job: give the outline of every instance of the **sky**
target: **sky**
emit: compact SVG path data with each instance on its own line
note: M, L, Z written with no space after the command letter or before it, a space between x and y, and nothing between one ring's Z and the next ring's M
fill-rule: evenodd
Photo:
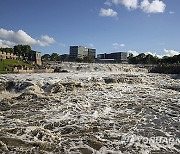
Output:
M60 54L69 53L69 45L80 45L97 49L97 53L107 53L121 51L131 52L135 54L144 52L145 53L149 53L160 56L165 55L172 56L176 54L180 54L180 8L179 10L180 0L0 0L0 47L12 47L18 44L26 44L31 45L32 49L42 52L42 54L56 52Z

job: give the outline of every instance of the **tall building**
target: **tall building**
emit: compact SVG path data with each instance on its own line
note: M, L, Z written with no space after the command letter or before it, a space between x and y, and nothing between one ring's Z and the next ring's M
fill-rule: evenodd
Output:
M83 46L70 46L70 55L69 55L71 60L77 60L79 58L83 58L87 56L92 56L90 57L95 58L96 54L96 49L87 48Z
M109 61L107 60L116 62L120 63L127 62L127 52L114 52L116 53L111 53L107 54L107 53L102 54L98 54L97 57L98 60L105 60Z
M35 62L34 63L34 64L41 65L42 65L41 56L41 52L35 51L31 51L31 61Z

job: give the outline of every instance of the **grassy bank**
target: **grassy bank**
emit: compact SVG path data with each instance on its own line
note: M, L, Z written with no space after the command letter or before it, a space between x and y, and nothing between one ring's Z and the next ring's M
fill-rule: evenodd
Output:
M30 68L33 67L33 66L22 61L15 60L11 59L3 59L1 60L0 61L0 73L12 73L12 70L14 66L25 66Z

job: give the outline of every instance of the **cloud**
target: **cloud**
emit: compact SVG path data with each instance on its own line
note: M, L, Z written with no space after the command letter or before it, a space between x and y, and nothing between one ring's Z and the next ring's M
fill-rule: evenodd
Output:
M164 57L162 55L158 55L158 54L154 52L155 53L151 52L145 52L145 55L151 54L149 55L155 56L159 58L160 58Z
M101 8L99 14L100 16L109 17L117 17L118 13L117 15L117 12L109 8L110 9L107 9Z
M46 35L42 35L41 38L41 40L50 44L55 43L55 40L52 38Z
M175 55L179 55L180 53L180 51L172 50L170 50L164 49L165 54L161 55L158 54L154 52L141 52L146 54L145 55L151 54L149 55L158 56L156 57L161 58L165 56L172 57ZM135 56L139 55L140 54L136 51L130 50L126 52L130 53L128 54L132 53L134 57Z
M12 42L4 40L0 40L0 47L3 48L10 48L16 45L14 42Z
M112 4L119 5L123 5L129 10L133 10L140 9L146 13L164 13L166 6L166 4L161 0L151 0L151 2L148 0L141 0L141 2L139 5L139 0L110 0L112 1L108 0L103 4L110 6L112 6ZM170 11L170 14L174 14L176 12Z
M165 56L167 56L171 57L175 55L179 55L180 53L179 51L171 50L164 49L165 54L166 52Z
M88 45L93 48L95 46L93 45L95 44L91 43Z
M149 13L163 13L165 10L166 6L167 5L162 2L163 1L157 0L153 0L151 4L149 1L150 0L143 0L141 3L141 8L144 12Z
M171 14L175 14L175 12L173 11L168 12Z
M44 46L48 46L56 41L52 38L46 35L42 35L41 38L41 40L37 40L33 38L24 31L22 30L18 30L17 32L11 31L13 30L8 30L1 28L0 31L0 38L7 39L2 41L7 41L5 40L12 42L10 43L18 44L22 44L35 45Z
M66 45L62 43L59 43L60 46L65 47Z
M111 4L110 0L107 0L104 4L108 6L112 6L112 2Z
M122 4L128 9L129 9L129 10L138 8L138 0L112 0L113 3L117 5Z
M120 44L121 47L125 47L125 44Z
M125 44L121 43L123 44L117 43L113 43L114 48L125 47Z
M129 54L133 54L133 56L136 56L140 54L136 51L131 50L127 51L128 53Z

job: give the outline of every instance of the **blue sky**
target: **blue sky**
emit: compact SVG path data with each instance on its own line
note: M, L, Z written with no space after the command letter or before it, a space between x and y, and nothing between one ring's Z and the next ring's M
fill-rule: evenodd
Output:
M180 0L52 0L31 0L27 1L23 0L6 0L1 1L0 18L0 47L10 47L16 44L30 44L34 50L37 50L46 53L58 52L60 54L69 52L69 45L81 45L96 48L98 53L121 51L151 52L160 55L179 53L180 49L180 8L179 10Z

